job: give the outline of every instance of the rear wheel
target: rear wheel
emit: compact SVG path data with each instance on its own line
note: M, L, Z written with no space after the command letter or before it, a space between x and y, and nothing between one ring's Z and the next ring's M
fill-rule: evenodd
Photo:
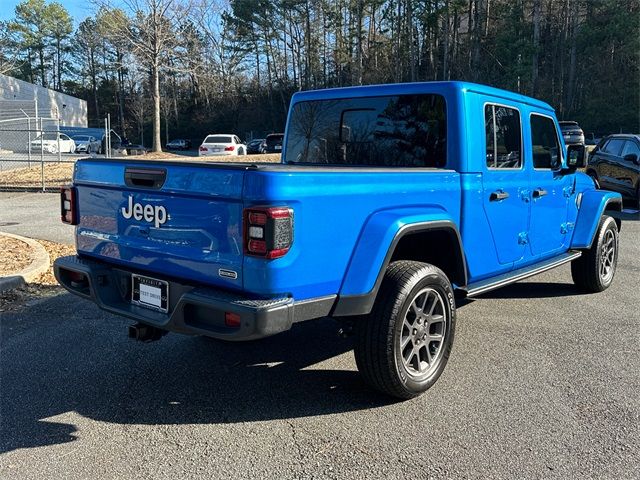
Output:
M603 216L601 220L592 245L588 250L584 251L581 257L571 263L571 273L575 284L584 291L594 293L603 291L610 286L614 278L617 265L619 241L617 224L613 218L608 216Z
M440 269L425 263L410 261L397 261L388 267L371 314L355 322L356 338L354 352L357 365L366 382L379 391L401 399L408 399L418 396L434 384L446 366L452 347L455 328L455 305L452 287L447 277Z

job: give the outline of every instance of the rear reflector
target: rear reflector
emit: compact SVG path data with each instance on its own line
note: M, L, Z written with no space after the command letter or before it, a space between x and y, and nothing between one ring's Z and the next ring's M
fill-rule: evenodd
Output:
M225 324L226 326L236 328L241 326L241 319L239 314L231 312L225 312Z
M77 194L77 188L66 186L61 188L61 222L72 225L77 225L78 223L76 202Z
M287 207L252 207L244 210L244 254L273 259L284 256L289 250L293 242L293 210Z
M70 280L74 282L83 282L86 278L84 273L73 271L68 270L69 274L68 272L69 278Z

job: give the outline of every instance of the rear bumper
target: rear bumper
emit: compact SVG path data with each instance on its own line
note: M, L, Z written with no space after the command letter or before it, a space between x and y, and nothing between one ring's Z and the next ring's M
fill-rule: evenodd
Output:
M219 152L199 152L199 156L236 156L238 155L237 151L223 151Z
M296 302L290 297L262 299L248 297L242 294L208 287L190 285L151 274L155 278L159 278L169 283L169 304L168 313L151 310L131 303L131 273L146 274L143 272L123 269L110 264L76 256L59 257L54 263L54 273L58 282L70 292L90 300L106 311L127 317L142 323L169 331L192 335L203 335L220 339L241 341L267 337L290 329L293 323L329 315L336 299L335 295ZM239 314L241 321L239 327L225 326L225 312ZM83 273L87 281L80 284L71 281L70 272Z

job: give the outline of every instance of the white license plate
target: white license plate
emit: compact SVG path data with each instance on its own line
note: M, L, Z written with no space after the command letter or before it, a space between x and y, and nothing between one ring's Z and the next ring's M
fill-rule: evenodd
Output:
M166 313L168 312L169 291L168 282L143 276L132 274L132 303L141 306Z
M280 145L276 145L275 148L275 150L282 150L282 146Z

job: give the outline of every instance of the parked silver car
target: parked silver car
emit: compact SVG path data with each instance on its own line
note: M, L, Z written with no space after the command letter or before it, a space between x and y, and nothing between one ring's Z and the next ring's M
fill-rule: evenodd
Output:
M77 153L101 153L102 146L100 140L93 136L87 135L74 135L71 137L74 141L76 146L75 151Z

